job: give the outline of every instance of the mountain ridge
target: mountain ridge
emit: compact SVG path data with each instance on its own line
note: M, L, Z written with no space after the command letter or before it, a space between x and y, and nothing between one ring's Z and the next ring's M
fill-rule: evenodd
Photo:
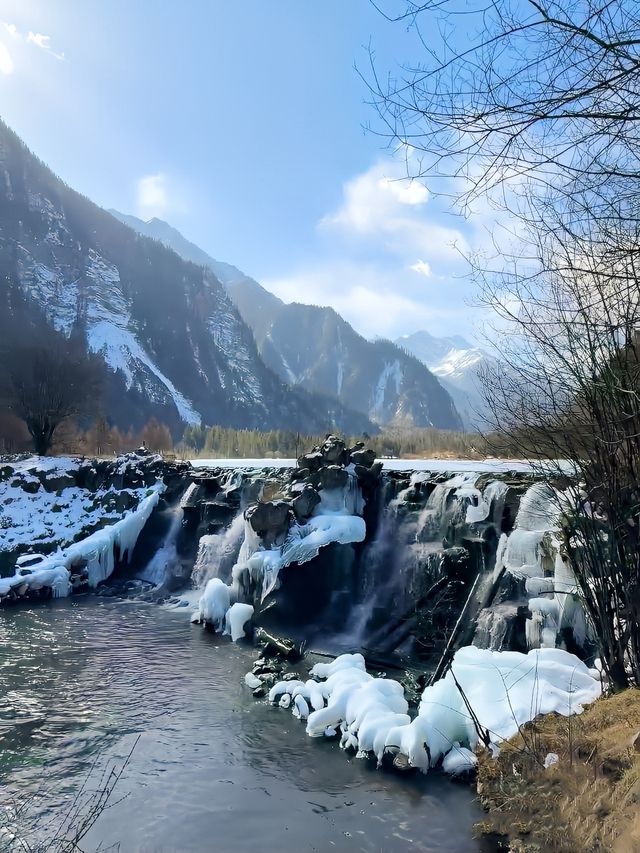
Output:
M68 336L73 328L82 328L88 349L100 355L108 369L105 396L113 422L124 427L135 426L152 414L166 421L176 436L184 424L199 422L251 428L336 429L358 432L372 428L370 421L335 401L308 394L301 388L291 389L265 365L258 353L252 333L211 268L184 259L160 242L141 235L68 186L37 158L6 124L0 121L0 288L17 288L33 311L40 311L51 325Z
M444 387L448 390L467 429L481 429L487 426L489 420L487 406L482 389L482 372L486 367L495 363L495 359L483 349L473 345L461 336L435 337L425 330L396 338L395 343L421 360L438 378Z
M388 340L368 341L356 332L333 308L304 304L300 302L285 303L234 265L226 264L230 271L225 282L231 298L254 335L259 352L265 362L285 383L336 398L380 425L461 428L462 421L449 394L418 358ZM146 222L115 211L114 215L162 241L179 253L183 252L200 259L214 269L221 263L184 238L182 234L167 223L157 220Z

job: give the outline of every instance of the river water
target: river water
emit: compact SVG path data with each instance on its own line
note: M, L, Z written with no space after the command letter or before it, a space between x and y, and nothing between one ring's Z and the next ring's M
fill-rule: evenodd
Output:
M44 603L32 608L2 610L0 623L0 809L16 801L24 810L11 826L35 848L35 840L46 843L73 802L84 803L110 769L119 770L139 737L107 808L81 844L81 850L159 851L213 853L332 851L443 851L447 853L472 853L481 849L471 836L471 824L482 816L470 790L435 772L424 778L374 770L374 765L342 753L335 742L307 738L303 725L288 712L255 700L242 681L257 653L253 648L218 638L190 624L185 614L150 605L87 596ZM5 845L0 832L0 851L22 849Z

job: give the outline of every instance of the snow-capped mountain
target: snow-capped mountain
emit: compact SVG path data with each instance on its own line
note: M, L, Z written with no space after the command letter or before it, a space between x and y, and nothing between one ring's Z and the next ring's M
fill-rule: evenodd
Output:
M331 308L294 303L286 304L236 267L213 259L165 222L155 219L147 222L112 210L114 215L143 234L154 237L186 258L208 266L225 282L228 292L243 318L253 332L260 354L267 365L289 385L332 397L381 425L430 426L445 428L460 428L462 423L449 395L419 360L388 340L369 341L358 335L352 327Z
M430 371L416 358L387 340L368 341L361 336L331 308L296 303L286 304L251 279L245 278L228 284L229 291L241 314L252 329L259 349L266 363L288 382L316 391L336 396L380 424L389 425L451 428L460 428L461 422L450 397Z
M83 334L89 349L100 354L109 370L105 401L106 414L122 427L137 426L153 414L165 421L178 433L185 423L221 424L239 427L284 428L319 431L335 426L355 433L372 427L368 419L343 407L334 399L326 400L286 386L262 361L252 335L223 286L209 266L188 262L158 241L144 237L62 183L5 125L0 122L0 288L17 287L32 311L44 315L50 324L68 335L73 331Z
M486 405L482 392L480 377L482 369L494 361L492 357L482 349L474 346L460 336L436 337L425 331L420 331L413 334L398 338L395 343L421 360L438 378L451 395L466 427L471 428L481 428L486 425Z

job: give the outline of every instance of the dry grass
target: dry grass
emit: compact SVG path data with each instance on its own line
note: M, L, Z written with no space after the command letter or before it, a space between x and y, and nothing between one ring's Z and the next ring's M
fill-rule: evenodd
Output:
M540 851L546 853L566 853L611 851L615 853L640 853L640 753L633 750L632 741L640 729L640 690L631 689L599 699L580 716L567 717L548 715L524 727L522 733L504 745L497 760L485 754L479 757L478 792L483 806L488 809L488 818L476 828L480 835L496 834L507 839L511 851ZM547 753L556 753L560 761L546 770L543 765Z

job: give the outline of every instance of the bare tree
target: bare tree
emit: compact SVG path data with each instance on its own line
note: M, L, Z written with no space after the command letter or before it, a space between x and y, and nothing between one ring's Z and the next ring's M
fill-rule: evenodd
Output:
M95 358L85 354L80 342L74 339L68 340L53 331L49 332L43 329L37 339L31 339L24 343L14 342L7 351L2 393L8 407L14 414L24 421L31 436L35 452L40 455L46 455L52 444L56 429L68 419L80 416L90 411L97 401L100 388L100 369Z
M540 471L555 487L562 514L563 556L571 566L600 644L603 662L614 685L626 686L630 674L640 684L640 287L640 6L633 0L429 0L392 7L381 0L376 4L385 14L418 34L421 59L396 75L383 77L373 62L369 83L382 125L379 132L406 147L408 175L433 181L440 178L460 209L469 212L477 199L486 199L511 217L518 249L506 248L497 236L495 259L469 259L481 286L482 302L494 312L497 349L509 369L488 370L484 377L485 396L493 414L494 434L526 458L540 461Z
M422 49L419 62L402 66L400 74L383 77L374 62L369 83L375 105L383 123L379 131L417 155L409 162L412 177L456 176L464 181L457 191L460 200L468 200L497 185L532 182L558 196L561 192L573 197L579 210L587 192L600 201L597 212L602 216L613 201L616 218L622 202L628 203L640 177L640 8L634 0L432 0L422 3L392 3L381 1L374 5L415 31ZM614 199L614 192L622 190L622 198Z
M640 257L634 251L610 261L608 247L593 240L588 246L567 236L563 241L557 237L551 242L540 239L538 273L526 276L518 272L493 276L484 270L484 298L503 321L500 347L502 364L508 364L508 370L488 364L481 379L491 414L490 446L495 453L507 444L530 461L556 489L554 493L561 524L562 556L572 572L597 637L604 666L613 685L627 686L630 672L635 682L640 684L640 288Z

